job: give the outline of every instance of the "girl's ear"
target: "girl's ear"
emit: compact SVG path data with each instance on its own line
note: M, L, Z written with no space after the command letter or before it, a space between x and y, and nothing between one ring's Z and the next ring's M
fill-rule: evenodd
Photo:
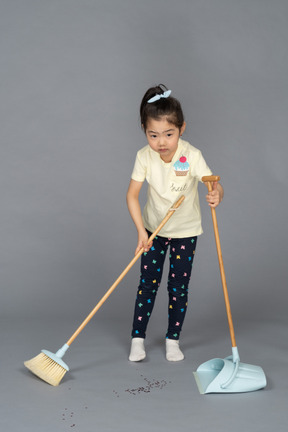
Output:
M185 120L181 128L180 129L180 135L181 137L184 132L186 128L186 123Z

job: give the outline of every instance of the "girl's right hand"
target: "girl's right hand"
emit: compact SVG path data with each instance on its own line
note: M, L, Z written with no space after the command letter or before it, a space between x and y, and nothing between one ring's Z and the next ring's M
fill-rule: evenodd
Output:
M153 242L148 243L148 235L146 231L144 231L138 234L138 242L137 247L135 251L135 255L143 248L144 248L144 252L148 252L152 246L153 244Z

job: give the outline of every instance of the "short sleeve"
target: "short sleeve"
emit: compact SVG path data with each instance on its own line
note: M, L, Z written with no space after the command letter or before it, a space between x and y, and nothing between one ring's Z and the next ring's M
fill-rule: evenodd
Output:
M145 166L145 165L141 159L139 152L138 151L136 158L134 166L131 177L134 180L140 182L144 182L144 181L146 177L147 169Z
M201 152L202 151L199 151L197 156L197 162L194 164L193 169L192 175L198 178L198 180L202 182L202 177L204 176L208 176L212 175L212 171L211 170L208 166Z

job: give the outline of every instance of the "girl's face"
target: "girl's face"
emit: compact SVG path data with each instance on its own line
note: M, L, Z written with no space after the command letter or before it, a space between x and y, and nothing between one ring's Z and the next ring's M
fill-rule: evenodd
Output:
M161 159L166 163L171 162L174 155L178 147L178 141L180 136L185 131L186 124L184 123L180 130L177 126L167 121L166 117L163 117L159 120L149 118L147 122L146 132L145 132L149 146L160 155Z

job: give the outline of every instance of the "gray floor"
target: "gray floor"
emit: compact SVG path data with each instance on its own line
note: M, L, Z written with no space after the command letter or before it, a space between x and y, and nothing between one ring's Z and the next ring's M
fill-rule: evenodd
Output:
M264 390L249 393L200 395L193 374L199 364L214 357L224 357L230 354L229 340L220 325L206 328L189 336L187 327L182 340L182 346L186 356L184 362L168 363L164 356L164 345L158 329L151 329L146 343L148 355L146 360L140 363L131 363L126 359L129 347L128 324L121 322L113 330L101 315L101 321L95 317L69 349L64 358L70 369L58 387L52 387L31 374L23 365L23 361L34 357L44 348L54 352L64 344L79 324L73 320L47 322L42 320L18 320L1 322L1 413L0 420L1 430L28 432L77 430L82 432L99 431L179 431L222 431L230 429L234 431L272 431L283 432L287 430L287 391L288 387L287 366L287 323L284 319L270 322L247 322L238 329L238 346L242 362L261 365L267 377L268 385Z

